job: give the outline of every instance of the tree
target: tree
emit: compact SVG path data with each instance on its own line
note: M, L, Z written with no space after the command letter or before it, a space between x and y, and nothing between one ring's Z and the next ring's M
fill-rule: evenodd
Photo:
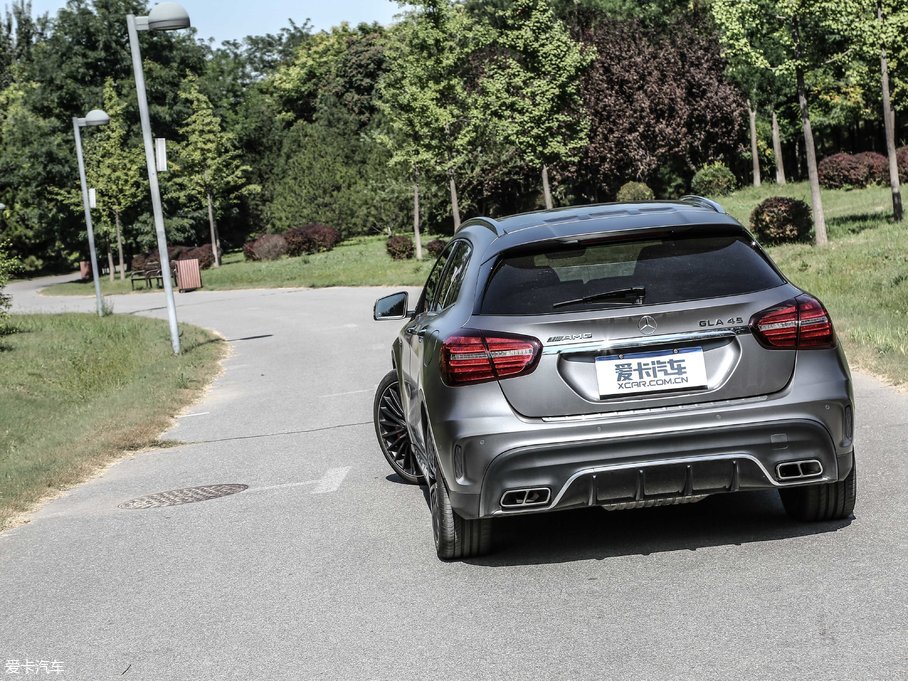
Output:
M515 148L526 163L540 171L546 209L553 206L549 180L549 167L556 162L576 160L585 145L589 131L589 121L584 111L580 88L581 77L595 58L595 52L572 39L565 24L557 18L546 0L515 0L499 13L500 26L491 42L492 50L480 82L481 102L494 134L503 144Z
M804 138L816 241L819 246L828 242L817 170L816 151L811 122L807 75L845 57L849 48L842 29L853 9L851 0L713 0L712 12L720 31L720 40L733 61L784 78L793 76Z
M189 75L184 81L179 97L188 104L191 113L179 131L182 140L177 149L181 176L187 181L189 193L204 203L207 208L212 248L217 268L220 264L220 245L216 217L222 207L237 199L240 194L258 190L254 185L244 184L250 168L242 163L234 136L223 129L222 122L216 115L210 101L200 90L197 78Z
M725 75L726 63L720 56L714 33L703 19L692 18L680 21L668 28L646 26L635 20L600 22L582 35L584 42L594 47L599 54L582 81L582 94L590 121L589 143L575 172L578 191L591 200L611 200L620 185L629 180L645 181L667 196L685 193L690 176L706 162L729 157L741 141L743 98Z
M103 98L103 108L110 117L110 123L88 134L85 144L86 170L90 185L96 188L98 195L99 232L111 234L116 240L121 280L125 279L125 269L123 242L123 218L127 211L136 206L147 193L145 178L144 154L140 145L129 138L127 123L125 119L126 104L117 91L112 78L104 83ZM110 277L114 276L112 267Z
M392 162L414 178L414 205L418 205L418 177L436 172L446 178L449 188L454 230L458 230L461 222L457 186L457 174L470 153L478 144L480 127L475 98L468 95L469 61L475 45L475 31L463 7L448 0L424 0L391 31L387 52L389 65L381 84L379 105L386 118L385 133L382 138L392 154ZM418 219L414 219L415 242L419 244ZM417 257L421 257L421 248L417 244Z

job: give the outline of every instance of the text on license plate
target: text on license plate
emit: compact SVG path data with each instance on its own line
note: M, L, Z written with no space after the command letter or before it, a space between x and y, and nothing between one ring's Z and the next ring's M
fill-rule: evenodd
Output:
M597 357L595 364L600 396L607 397L651 392L705 388L708 384L702 347L656 351Z

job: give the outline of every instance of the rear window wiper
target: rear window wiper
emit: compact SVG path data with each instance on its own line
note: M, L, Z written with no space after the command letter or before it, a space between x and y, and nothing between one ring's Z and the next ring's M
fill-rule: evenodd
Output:
M578 298L557 302L552 305L552 309L570 305L586 303L615 298L626 298L633 297L634 301L614 301L614 304L623 305L642 305L645 297L645 287L630 287L601 292Z

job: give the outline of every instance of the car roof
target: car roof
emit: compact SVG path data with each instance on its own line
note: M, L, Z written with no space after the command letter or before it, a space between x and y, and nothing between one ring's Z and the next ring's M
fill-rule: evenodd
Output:
M708 224L735 226L743 230L740 224L718 204L708 199L690 196L677 201L657 201L596 204L530 212L496 219L486 217L474 218L464 223L463 228L475 232L491 231L494 235L484 254L484 260L510 248L536 242L621 232Z

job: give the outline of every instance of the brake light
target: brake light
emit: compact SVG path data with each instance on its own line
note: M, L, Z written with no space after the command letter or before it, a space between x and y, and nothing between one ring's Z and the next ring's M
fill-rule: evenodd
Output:
M756 314L752 319L750 325L756 338L760 344L769 349L803 349L830 348L835 346L835 335L831 320L827 311L819 301L811 296L805 294Z
M536 339L531 337L497 332L486 332L470 329L462 329L456 334L446 339L442 344L440 365L443 379L447 385L453 386L483 382L529 374L536 368L541 352L541 343Z

